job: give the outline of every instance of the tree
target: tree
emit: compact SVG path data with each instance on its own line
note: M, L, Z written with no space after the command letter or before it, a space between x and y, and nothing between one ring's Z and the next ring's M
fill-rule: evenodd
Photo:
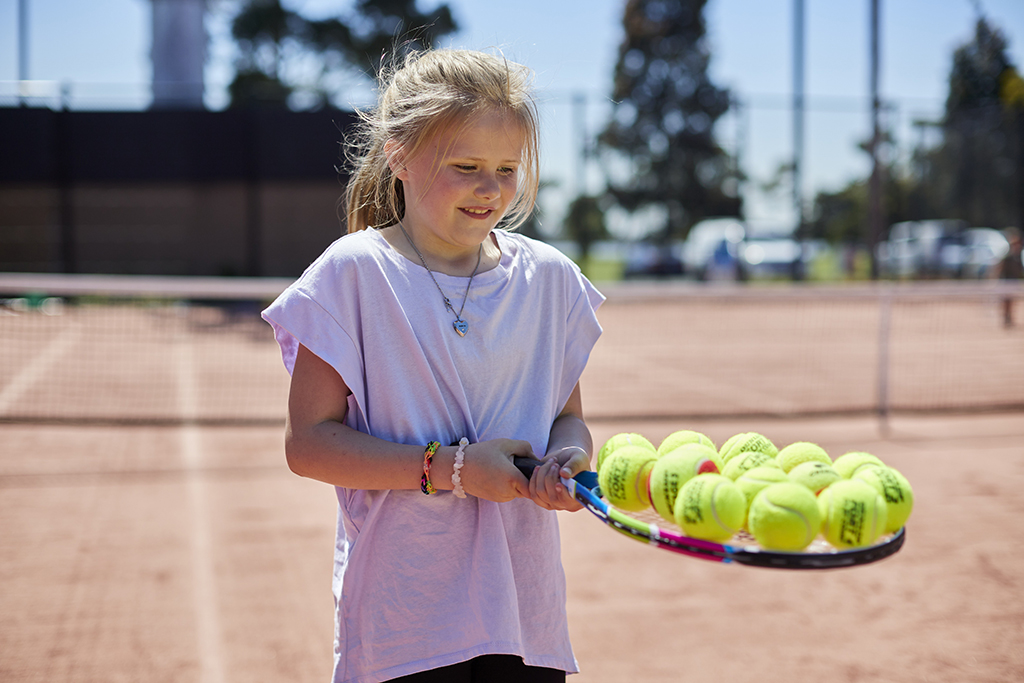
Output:
M1021 100L1016 96L1019 77L1007 54L1007 40L982 17L977 20L974 39L955 50L949 81L949 89L942 126L943 143L936 157L940 195L947 199L946 212L952 217L963 218L973 225L998 226L1019 223L1022 219L1019 195L1024 170L1020 124Z
M590 249L595 242L608 237L604 211L600 198L587 195L579 195L573 200L568 209L564 222L564 231L579 247L579 263L585 263L589 257Z
M310 106L321 106L339 94L339 87L331 78L340 72L353 71L371 79L378 71L384 58L397 50L400 54L436 45L441 38L455 31L457 26L447 5L441 5L429 13L419 12L415 0L357 0L350 16L311 20L283 6L281 0L247 0L232 22L232 34L238 45L239 53L236 63L236 75L229 87L232 107L260 103L283 104L301 91ZM313 62L315 73L296 76L297 71Z
M625 32L614 74L613 98L615 103L612 120L598 139L602 146L627 158L633 168L624 179L609 181L609 192L620 206L631 212L656 205L665 209L666 220L658 236L663 243L685 236L694 223L708 216L739 215L741 202L736 193L735 173L731 159L716 142L712 131L717 120L730 108L729 92L712 84L707 73L709 55L703 11L706 0L627 0L623 20Z

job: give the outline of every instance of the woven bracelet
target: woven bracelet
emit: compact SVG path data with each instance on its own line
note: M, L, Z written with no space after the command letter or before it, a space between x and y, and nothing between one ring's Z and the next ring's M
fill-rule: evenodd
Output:
M433 457L440 445L438 441L433 441L428 444L424 453L423 474L421 478L421 490L424 494L429 495L437 492L433 486L430 481L429 473Z

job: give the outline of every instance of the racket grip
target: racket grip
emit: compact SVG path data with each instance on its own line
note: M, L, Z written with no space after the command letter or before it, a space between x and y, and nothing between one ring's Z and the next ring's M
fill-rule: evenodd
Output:
M531 458L520 457L516 456L513 461L514 465L528 478L530 478L534 469L542 462ZM588 489L592 490L597 487L598 483L597 473L592 471L582 471L572 478L577 482Z

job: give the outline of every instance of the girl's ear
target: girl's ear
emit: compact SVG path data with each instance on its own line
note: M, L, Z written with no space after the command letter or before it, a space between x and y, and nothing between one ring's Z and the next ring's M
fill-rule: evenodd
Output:
M389 167L393 175L400 180L406 181L407 170L404 161L404 148L395 139L389 139L384 146L385 153Z

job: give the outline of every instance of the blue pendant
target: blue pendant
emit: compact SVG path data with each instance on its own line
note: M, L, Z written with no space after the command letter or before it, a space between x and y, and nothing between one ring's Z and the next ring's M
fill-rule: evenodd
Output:
M465 320L458 319L453 322L453 327L460 337L464 337L468 330L468 324Z

